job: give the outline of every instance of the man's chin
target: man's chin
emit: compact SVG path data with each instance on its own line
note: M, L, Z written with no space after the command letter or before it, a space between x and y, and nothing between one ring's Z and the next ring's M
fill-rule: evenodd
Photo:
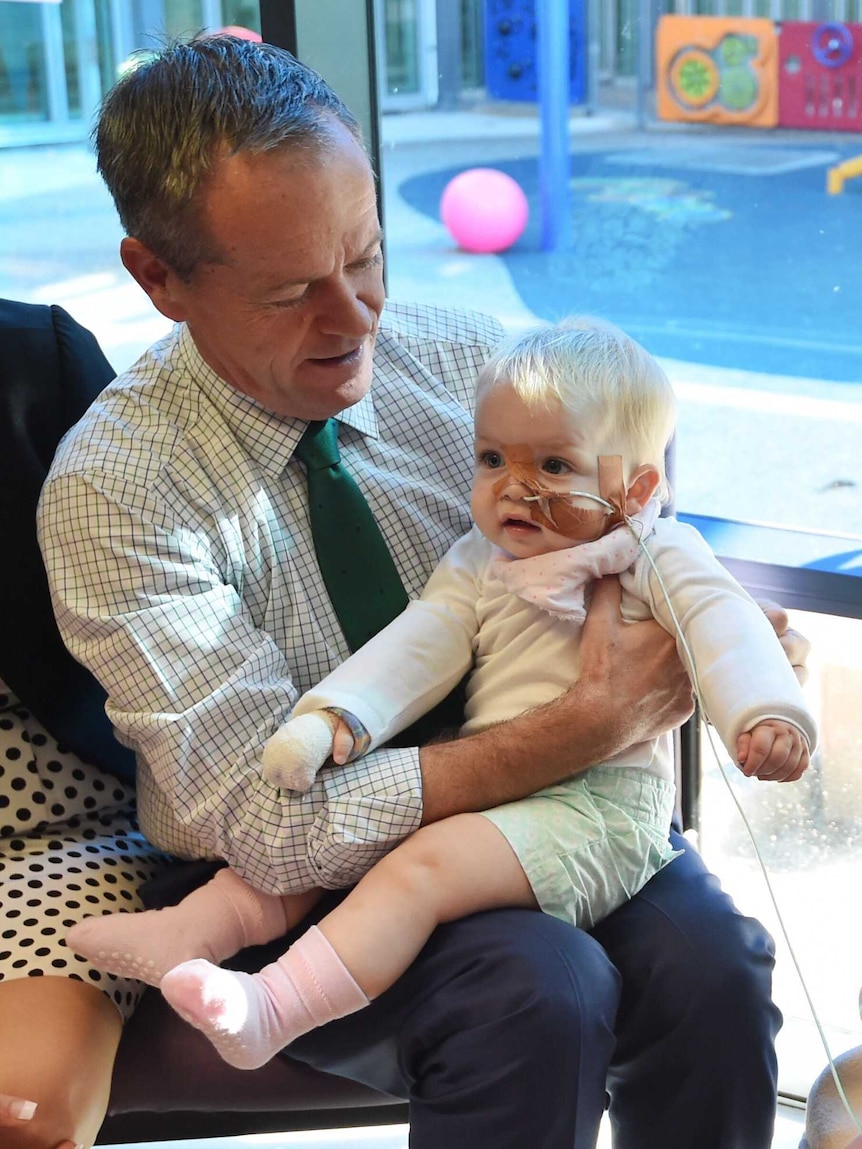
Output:
M310 399L308 406L308 413L302 416L310 420L324 419L336 416L360 402L369 392L371 385L371 377L352 379L343 383L329 395L325 396L319 394Z
M373 373L370 363L366 369L364 368L347 380L337 389L336 398L339 403L338 410L346 409L361 401L371 390L373 379Z

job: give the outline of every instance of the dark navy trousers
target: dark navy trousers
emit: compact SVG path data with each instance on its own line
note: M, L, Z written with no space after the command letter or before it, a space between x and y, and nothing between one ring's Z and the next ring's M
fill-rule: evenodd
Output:
M589 934L539 912L499 909L439 927L408 973L366 1009L303 1036L290 1047L291 1055L311 1065L367 1083L411 1102L411 1149L592 1149L608 1098L616 1149L765 1149L770 1145L776 1102L774 1039L782 1020L771 1000L772 941L760 924L740 914L690 846L630 901ZM254 969L284 951L285 940L247 952L237 966ZM672 833L677 848L687 844Z

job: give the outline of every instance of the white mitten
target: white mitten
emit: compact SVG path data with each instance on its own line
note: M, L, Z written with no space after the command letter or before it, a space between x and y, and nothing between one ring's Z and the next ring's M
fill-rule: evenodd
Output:
M303 792L307 791L313 783L319 770L331 755L333 743L333 729L337 722L336 716L324 712L316 711L293 718L284 723L265 744L262 761L262 774L266 781L280 788Z

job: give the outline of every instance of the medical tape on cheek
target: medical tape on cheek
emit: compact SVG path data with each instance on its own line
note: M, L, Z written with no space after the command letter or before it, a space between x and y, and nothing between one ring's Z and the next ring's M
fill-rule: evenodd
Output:
M506 465L503 474L492 486L492 492L498 499L509 482L514 482L527 488L531 494L541 499L543 503L531 502L529 508L531 520L550 530L556 531L556 526L552 519L543 511L542 506L547 504L547 495L552 493L543 488L539 480L538 472L534 462L532 449L526 445L515 444L506 447L504 456Z
M574 541L594 541L625 520L625 488L622 469L622 456L597 456L599 496L614 509L588 508L572 504L570 495L553 495L548 501L548 514L554 522L557 532Z
M529 446L520 443L505 447L506 470L491 489L498 498L509 482L513 481L527 488L540 501L530 503L530 516L533 521L546 528L575 541L591 541L600 537L625 519L625 486L623 477L621 456L598 456L598 477L600 497L612 505L613 511L589 508L573 505L569 494L562 494L543 486Z

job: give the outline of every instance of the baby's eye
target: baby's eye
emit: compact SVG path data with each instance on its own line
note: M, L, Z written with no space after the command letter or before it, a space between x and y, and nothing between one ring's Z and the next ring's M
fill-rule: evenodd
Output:
M504 466L504 460L502 455L497 451L484 451L479 454L478 460L480 464L491 469L498 469Z
M543 470L552 475L562 475L571 473L572 468L569 464L562 460L557 458L550 458L545 460L542 466Z

